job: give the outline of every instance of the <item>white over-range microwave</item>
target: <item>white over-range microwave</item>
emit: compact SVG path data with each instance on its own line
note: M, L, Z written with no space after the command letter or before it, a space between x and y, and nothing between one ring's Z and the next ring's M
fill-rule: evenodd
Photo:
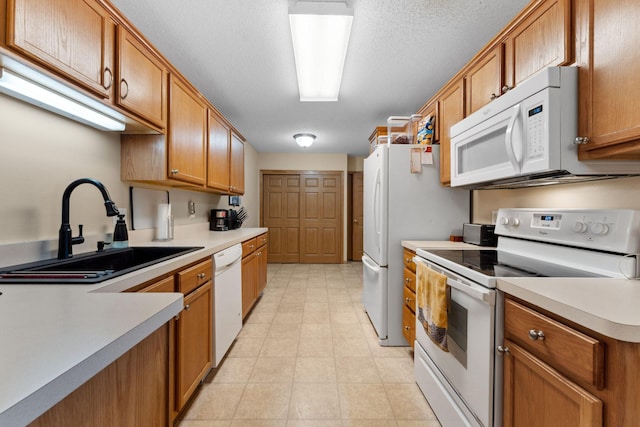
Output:
M578 67L547 67L487 105L451 127L451 186L465 186L473 188L509 188L640 174L640 162L628 161L588 161L582 162L578 160Z

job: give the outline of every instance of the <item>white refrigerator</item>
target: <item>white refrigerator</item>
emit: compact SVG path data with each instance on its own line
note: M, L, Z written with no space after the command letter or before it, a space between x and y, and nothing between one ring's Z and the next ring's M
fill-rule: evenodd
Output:
M386 144L378 146L364 161L364 210L363 301L364 307L376 331L382 346L408 346L402 332L403 288L403 255L402 240L449 240L450 234L461 234L463 223L470 221L470 195L468 190L440 186L439 169L439 145L432 145L433 164L422 164L418 173L411 173L412 148L426 148L418 145ZM414 153L414 162L421 163Z

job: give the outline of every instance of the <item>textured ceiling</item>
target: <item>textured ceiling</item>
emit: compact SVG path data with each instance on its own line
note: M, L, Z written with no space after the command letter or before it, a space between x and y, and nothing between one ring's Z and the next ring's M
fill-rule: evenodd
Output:
M294 60L287 13L291 0L112 0L113 4L224 114L258 152L344 153L364 157L368 152L368 137L376 126L386 126L386 117L393 115L409 115L415 112L527 4L527 0L352 0L354 19L338 102L311 103L299 101ZM291 137L298 132L310 132L318 135L315 144L306 150L297 146Z

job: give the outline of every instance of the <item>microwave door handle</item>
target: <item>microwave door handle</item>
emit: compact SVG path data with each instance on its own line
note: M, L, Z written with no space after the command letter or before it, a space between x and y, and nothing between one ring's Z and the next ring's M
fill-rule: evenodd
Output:
M514 143L513 133L516 121L520 115L520 104L517 105L512 108L512 115L509 121L506 132L505 139L505 143L507 154L514 170L519 174L521 171L520 161L517 157L515 153L513 145Z

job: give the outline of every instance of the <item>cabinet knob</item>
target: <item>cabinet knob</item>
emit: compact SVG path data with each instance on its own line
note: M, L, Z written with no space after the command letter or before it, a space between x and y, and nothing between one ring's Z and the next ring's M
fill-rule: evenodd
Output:
M404 326L404 328L407 332L408 331L411 329L409 326Z
M494 100L498 98L498 97L499 96L494 93L493 92L490 96L490 100Z
M513 89L513 86L504 85L502 88L502 92L503 94Z
M105 67L105 69L103 75L103 86L106 90L110 89L113 83L113 74L109 67Z
M187 311L191 310L190 309L190 304L188 304L184 306L184 310Z
M497 348L498 353L503 354L510 354L509 347L504 347L500 345Z
M179 170L177 169L171 169L170 172L173 175L179 174Z
M533 329L531 330L530 330L528 334L530 339L534 341L538 340L543 341L545 338L543 331L537 331Z
M587 137L576 137L574 141L574 144L577 145L584 145L588 144L589 140L589 138Z
M411 263L411 258L405 258L405 262L409 263L410 261Z
M128 83L125 79L121 79L120 86L120 98L124 100L128 95Z
M197 276L198 279L202 279L205 278L206 274L204 273L198 273Z
M408 283L412 282L411 281L411 279L409 278L405 278L405 282Z
M413 300L412 299L407 297L406 299L405 297L405 300L408 304L409 303Z

